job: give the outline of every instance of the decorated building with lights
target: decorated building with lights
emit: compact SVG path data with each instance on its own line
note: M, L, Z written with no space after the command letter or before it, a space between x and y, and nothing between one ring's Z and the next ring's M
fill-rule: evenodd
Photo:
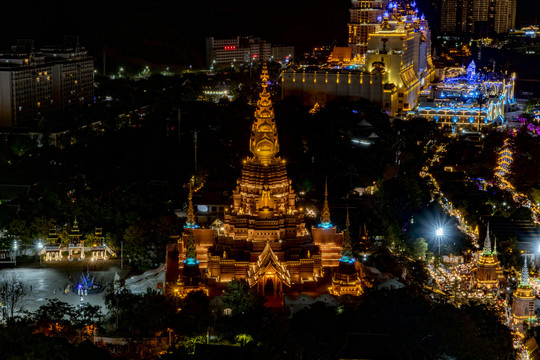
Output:
M196 224L193 208L191 189L184 235L178 239L178 292L186 293L188 284L193 288L200 287L204 280L209 288L235 279L247 281L250 286L267 295L273 294L278 295L295 285L316 285L319 278L323 277L323 264L338 266L332 262L335 252L340 253L343 235L330 224L328 204L326 199L322 228L329 231L320 242L324 242L320 248L315 244L305 224L303 210L297 206L295 192L287 175L285 161L278 156L279 144L272 102L267 88L268 72L264 63L262 75L262 88L255 113L249 145L252 156L244 160L241 175L233 192L231 208L226 208L223 225L215 229L202 229ZM203 279L196 278L195 267L203 275ZM326 252L333 253L329 257Z
M327 184L325 181L325 197L321 214L321 223L317 226L311 229L314 244L320 248L321 252L322 267L338 267L342 248L344 234L343 232L339 233L334 225L331 223L330 212L328 201L328 195Z
M350 21L348 24L348 44L352 51L352 57L364 57L367 51L367 46L368 34L375 32L375 27L378 23L378 17L383 15L384 9L389 0L382 1L380 0L352 0L352 7L350 10Z
M500 282L504 280L503 272L497 257L496 242L492 250L491 243L489 232L489 223L488 225L487 232L483 250L477 262L471 272L474 286L479 287L483 287L488 289L499 288Z
M338 98L344 98L355 100L363 98L379 104L391 116L414 108L421 91L434 79L434 68L431 58L431 36L429 26L423 15L419 15L414 1L390 1L385 12L378 16L374 30L368 34L364 65L353 64L330 68L326 67L301 69L291 67L284 71L282 78L282 97L294 96L300 98L305 105L312 106L316 103L321 105Z
M525 256L525 262L522 270L520 282L517 289L513 294L512 309L513 327L517 330L523 331L523 322L536 322L535 305L535 297L532 286L529 283L529 273L527 263L527 259Z
M418 115L437 122L443 126L450 126L457 130L461 128L472 128L476 129L493 124L505 124L504 113L516 109L514 93L516 75L513 73L509 76L492 72L486 73L477 73L475 64L473 60L467 68L449 69L443 72L442 78L439 83L433 85L422 93L421 100L417 109Z
M333 295L339 296L347 294L355 296L363 295L363 290L361 277L356 267L356 260L353 256L351 240L349 228L349 213L347 208L346 228L344 235L343 247L339 261L339 266L334 271L332 278L332 283L329 289L330 293Z

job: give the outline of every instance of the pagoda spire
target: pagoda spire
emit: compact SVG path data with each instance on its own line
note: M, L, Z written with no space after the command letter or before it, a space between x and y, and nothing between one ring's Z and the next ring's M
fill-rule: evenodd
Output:
M188 206L186 223L185 227L188 228L192 228L196 226L195 219L193 204L192 199L193 198L191 182L189 185Z
M497 254L497 240L495 236L494 239L494 245L492 254L495 255Z
M349 228L350 224L349 219L349 210L347 205L347 207L346 224L345 222L346 228L344 234L343 246L341 254L342 254L340 261L343 262L352 262L354 261L352 251L352 247L350 233Z
M186 247L186 259L196 259L196 252L195 241L194 237L193 232L190 232L190 234L187 240Z
M522 287L528 287L529 285L529 273L527 263L527 256L525 256L525 260L524 265L522 269L521 278L519 286Z
M484 243L483 254L488 255L489 255L492 253L490 237L489 232L489 222L487 226L487 230L486 237Z
M328 203L328 201L327 178L325 178L325 191L324 195L325 197L323 207L321 214L321 227L325 227L326 228L331 226L330 211Z
M252 133L250 139L250 151L253 153L255 160L265 165L269 165L279 151L279 146L277 130L274 119L274 112L270 94L267 90L269 76L266 61L264 61L261 76L261 84L262 90L259 94L259 98L257 102L257 107L254 114L255 120L252 125Z

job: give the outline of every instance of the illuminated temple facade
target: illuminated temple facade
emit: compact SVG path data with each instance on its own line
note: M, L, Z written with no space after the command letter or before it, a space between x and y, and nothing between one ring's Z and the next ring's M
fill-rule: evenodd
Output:
M477 73L475 64L473 60L466 68L446 68L439 83L433 84L421 94L418 110L418 115L433 120L443 126L450 126L457 130L461 128L470 128L477 129L494 124L500 125L505 124L505 112L516 110L516 102L514 94L516 74L505 75L492 72L486 73Z
M337 266L343 236L328 222L323 230L328 231L322 236L314 236L318 241L314 243L304 221L303 209L297 207L295 192L287 175L285 161L278 156L279 143L272 102L267 88L268 72L264 63L262 75L262 88L255 113L249 145L252 155L244 160L241 175L233 192L232 206L226 210L223 225L217 229L202 229L197 226L193 212L192 196L190 191L186 228L185 234L178 239L179 264L180 272L178 283L181 293L189 281L192 290L201 285L198 278L191 280L182 274L194 274L193 268L197 266L205 275L208 286L229 282L234 279L244 279L252 287L267 295L278 295L295 285L310 283L314 285L323 274L323 266ZM189 271L184 269L192 265Z
M421 92L434 79L434 67L431 57L431 35L429 26L423 15L419 15L414 1L388 2L386 10L377 19L377 24L372 25L373 29L367 36L364 65L356 66L295 68L291 67L284 72L282 78L282 97L295 96L308 106L321 105L338 98L344 98L352 100L366 99L379 104L390 115L395 115L400 112L412 110L416 104Z
M363 294L363 285L360 273L356 268L356 260L353 256L351 238L349 228L349 214L347 209L346 229L344 233L344 238L341 256L337 269L334 269L331 286L329 289L330 294L338 296L347 295L359 296Z
M529 273L527 263L527 259L525 256L525 261L521 276L520 282L517 289L513 294L512 307L512 316L513 320L512 324L515 330L523 331L523 322L532 321L536 321L535 306L535 296L533 292L533 289L529 282Z
M497 288L499 287L501 281L504 280L503 272L497 257L496 242L492 251L489 230L489 224L488 226L487 233L483 250L476 265L472 270L474 285L478 287L483 287L488 289Z

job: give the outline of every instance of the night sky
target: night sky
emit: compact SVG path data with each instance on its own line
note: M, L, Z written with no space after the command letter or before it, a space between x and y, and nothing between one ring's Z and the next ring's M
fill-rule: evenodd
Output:
M0 41L0 47L5 50L19 38L34 38L38 45L58 43L64 34L79 34L82 42L95 56L105 47L108 54L134 61L145 61L156 64L188 64L201 65L204 61L204 37L209 36L226 37L240 34L260 36L275 44L295 45L299 51L309 51L312 46L322 44L346 45L346 26L349 16L350 0L329 1L325 0L268 1L222 0L172 1L163 0L153 1L136 1L119 0L108 2L103 0L91 2L87 1L53 1L33 9L26 9L21 2L12 2L3 5L7 9L0 25L3 35ZM540 2L532 0L518 0L517 23L523 25L538 22L540 18ZM419 9L430 17L432 13L424 5ZM419 1L431 4L429 0Z

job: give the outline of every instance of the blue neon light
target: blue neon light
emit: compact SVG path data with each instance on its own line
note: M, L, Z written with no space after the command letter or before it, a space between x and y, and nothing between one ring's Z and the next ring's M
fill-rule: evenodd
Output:
M326 229L331 228L334 226L330 223L320 223L318 226L318 227Z
M199 264L199 261L193 258L188 258L182 262L185 264L188 265L195 265Z
M355 261L356 260L352 257L346 256L342 256L339 261L345 263L353 264Z

